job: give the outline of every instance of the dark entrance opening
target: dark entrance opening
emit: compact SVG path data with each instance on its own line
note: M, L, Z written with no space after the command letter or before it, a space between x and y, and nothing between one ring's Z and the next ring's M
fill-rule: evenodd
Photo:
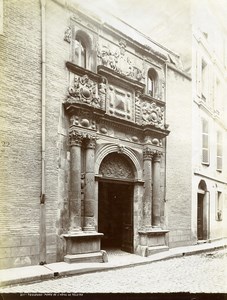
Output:
M98 231L105 234L101 242L101 249L120 249L127 252L133 253L133 188L133 184L127 183L123 184L114 182L104 182L100 181L99 183L98 224Z
M197 232L198 240L203 240L204 238L204 237L203 230L204 232L203 223L203 206L204 194L202 194L198 193L198 198L197 215Z

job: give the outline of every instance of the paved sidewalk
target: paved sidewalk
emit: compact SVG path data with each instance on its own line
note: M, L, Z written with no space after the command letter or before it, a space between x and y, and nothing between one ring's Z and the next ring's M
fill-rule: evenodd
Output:
M0 287L29 282L40 281L57 277L95 272L140 265L171 258L196 254L207 251L211 251L227 248L227 239L223 240L217 241L211 243L207 243L184 247L173 248L167 251L155 254L148 257L143 257L121 251L115 252L115 251L108 253L108 263L74 263L70 264L63 262L48 264L41 266L28 266L24 267L0 270Z

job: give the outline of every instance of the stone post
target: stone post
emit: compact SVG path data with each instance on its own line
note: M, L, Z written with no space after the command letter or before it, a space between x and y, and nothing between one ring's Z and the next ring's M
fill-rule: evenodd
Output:
M84 214L84 225L83 230L86 231L95 231L95 219L94 221L95 215L95 184L94 163L95 150L96 142L96 137L94 136L89 136L86 140L86 149L85 170L85 181Z
M82 134L76 131L77 130L72 130L69 134L70 140L70 194L69 206L70 222L70 231L71 233L81 231L81 146L83 138Z
M153 151L149 148L148 147L143 150L144 170L144 181L145 179L144 188L144 199L143 205L144 225L144 229L146 230L151 229L152 219L152 165Z
M153 221L152 226L155 227L160 227L160 209L161 205L160 192L160 164L162 153L158 151L157 151L154 156L153 163L153 215L152 217Z

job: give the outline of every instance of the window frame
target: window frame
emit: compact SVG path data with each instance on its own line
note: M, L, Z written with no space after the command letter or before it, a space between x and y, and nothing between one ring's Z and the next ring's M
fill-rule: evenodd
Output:
M153 68L150 68L147 73L147 91L148 95L149 95L154 98L157 96L158 90L158 75L157 71ZM149 90L150 85L152 88L152 90Z
M215 220L218 221L222 221L223 219L223 195L222 191L219 191L219 189L216 193L216 201L215 206L216 204L215 211Z
M202 157L201 164L209 166L210 164L210 146L209 129L209 123L207 119L203 118L202 121L202 143L201 147L202 153ZM207 151L207 161L205 160L204 159L205 156L204 151ZM204 129L207 128L207 130ZM206 145L207 143L207 147Z
M221 130L217 131L216 139L217 137L216 144L216 169L218 172L222 172L223 164L223 136L221 131L219 131ZM219 167L219 160L220 162L220 169Z

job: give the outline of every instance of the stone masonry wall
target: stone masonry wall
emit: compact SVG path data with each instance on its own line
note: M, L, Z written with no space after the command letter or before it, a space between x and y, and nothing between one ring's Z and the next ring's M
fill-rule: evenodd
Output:
M170 134L167 139L166 182L166 203L167 227L169 231L169 247L191 244L191 209L192 189L191 182L192 172L191 168L192 152L191 140L192 140L191 108L192 104L191 95L191 83L189 79L168 68L167 81L167 101L166 112L167 124L170 124Z

